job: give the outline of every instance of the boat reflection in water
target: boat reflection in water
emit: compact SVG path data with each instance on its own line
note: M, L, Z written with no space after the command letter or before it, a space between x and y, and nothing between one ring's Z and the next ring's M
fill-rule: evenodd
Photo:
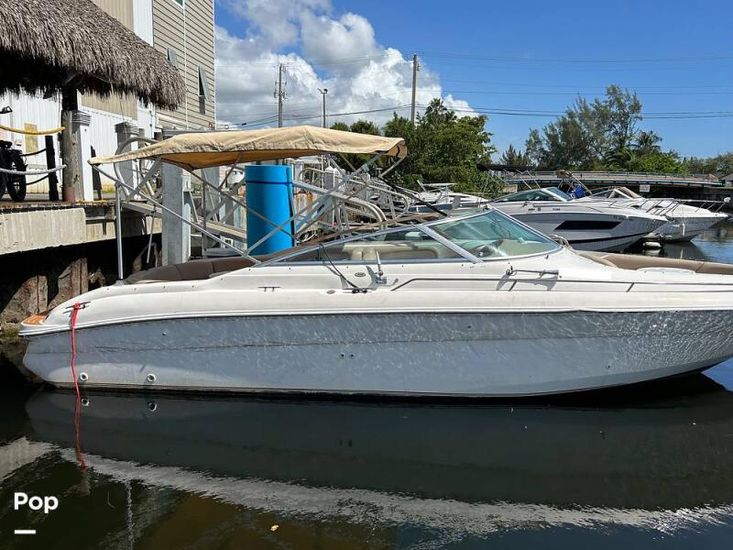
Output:
M168 395L90 395L81 410L79 442L89 471L122 482L177 490L249 510L299 522L334 521L356 528L404 528L448 531L453 536L482 536L492 532L557 527L625 526L669 533L722 521L733 512L733 477L730 472L733 449L733 394L702 375L655 385L656 390L639 389L638 399L626 396L621 404L606 396L588 395L558 404L488 405L480 402L433 404L260 400L248 398L195 399ZM74 394L41 392L28 401L26 408L32 427L29 439L54 446L64 459L75 463ZM677 395L655 398L650 391Z

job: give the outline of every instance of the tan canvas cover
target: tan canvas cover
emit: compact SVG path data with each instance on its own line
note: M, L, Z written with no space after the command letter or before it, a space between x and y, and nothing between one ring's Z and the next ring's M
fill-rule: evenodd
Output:
M403 157L408 153L403 139L369 135L310 126L239 131L224 131L181 134L136 150L109 157L94 157L89 162L93 165L112 163L141 159L151 159L160 157L165 161L194 169L248 162L273 160L331 153L356 154L371 154L384 153L390 156Z

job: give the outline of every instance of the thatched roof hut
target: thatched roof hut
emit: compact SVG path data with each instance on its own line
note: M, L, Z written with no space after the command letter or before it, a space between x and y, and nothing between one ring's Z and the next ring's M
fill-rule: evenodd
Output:
M185 85L179 74L167 61L163 55L89 0L0 0L0 91L53 92L71 88L83 92L91 92L104 96L114 92L133 94L145 102L150 102L159 107L174 108L184 99Z

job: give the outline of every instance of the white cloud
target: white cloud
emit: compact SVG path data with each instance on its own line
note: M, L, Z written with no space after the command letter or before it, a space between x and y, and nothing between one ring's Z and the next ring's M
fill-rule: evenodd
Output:
M286 64L286 100L284 106L285 124L320 124L322 97L318 89L328 88L327 100L328 124L340 120L349 123L362 117L382 124L391 118L393 109L403 116L409 116L411 93L412 60L393 48L385 47L377 42L374 29L368 20L358 14L346 13L335 19L329 0L221 0L230 12L241 17L245 27L241 37L235 36L222 27L216 27L217 80L217 115L221 122L236 125L246 122L248 126L274 125L277 111L274 95L278 63ZM438 75L423 66L418 75L417 104L427 104L433 97L443 97ZM444 97L447 106L470 111L468 102L450 96ZM334 113L351 113L360 111L374 112L334 117Z
M363 17L352 13L346 13L338 21L326 15L317 16L310 12L305 11L301 19L303 51L306 57L322 64L333 64L330 68L333 72L342 73L351 73L353 68L361 66L359 61L367 61L369 57L378 57L384 53L382 48L376 43L373 26Z

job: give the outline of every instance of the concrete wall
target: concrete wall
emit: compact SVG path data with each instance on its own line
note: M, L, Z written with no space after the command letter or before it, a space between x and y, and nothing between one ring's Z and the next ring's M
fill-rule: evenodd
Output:
M50 208L27 206L0 210L0 261L7 262L4 255L43 249L48 253L55 254L61 247L99 241L113 241L116 237L116 227L114 219L114 205L110 203L94 203L79 207L68 207ZM124 237L145 236L160 232L160 220L123 210L122 231Z
M3 265L13 267L0 273L0 334L3 325L13 325L34 314L43 312L90 289L111 284L116 280L116 249L114 240L55 248L51 255L47 249L6 255L2 256ZM149 264L146 255L148 240L145 236L125 239L123 249L126 274L148 267L159 259L159 238L154 238Z

